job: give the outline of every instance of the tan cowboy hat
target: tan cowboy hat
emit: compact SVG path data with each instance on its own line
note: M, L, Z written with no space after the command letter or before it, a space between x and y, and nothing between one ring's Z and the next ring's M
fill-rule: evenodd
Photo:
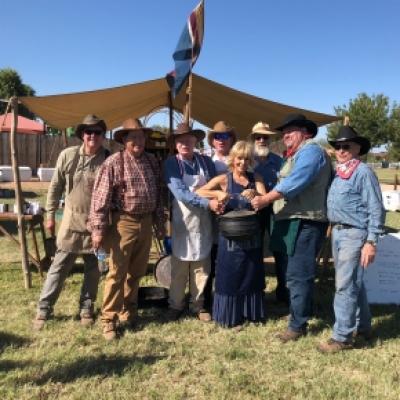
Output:
M91 127L97 126L104 130L104 134L107 130L107 127L104 121L104 120L99 119L96 115L90 114L86 116L85 116L81 124L77 125L76 129L75 130L75 136L82 140L82 134L85 129L90 126Z
M142 123L139 119L131 118L129 118L122 123L122 128L114 132L114 140L118 142L119 143L123 144L123 139L124 135L131 131L142 131L146 134L149 134L154 131L150 128L144 127Z
M170 142L175 140L176 138L177 137L181 135L188 134L195 136L198 142L199 142L204 139L205 135L205 131L198 129L192 129L192 128L188 123L184 122L178 124L176 130L174 130L172 134L168 137L168 141Z
M215 134L218 133L230 133L233 139L232 144L233 145L237 140L236 133L234 129L234 128L229 125L224 121L219 121L214 125L213 129L208 131L208 135L207 139L210 146L210 147L214 147L212 143L214 139Z
M262 135L275 136L279 134L279 133L275 131L270 128L269 124L263 122L259 122L254 125L250 134L251 139L254 135Z

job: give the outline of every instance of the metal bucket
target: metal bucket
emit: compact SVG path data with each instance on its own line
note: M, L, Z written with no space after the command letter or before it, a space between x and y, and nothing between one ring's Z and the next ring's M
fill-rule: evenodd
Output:
M165 255L160 258L156 263L154 269L154 277L156 281L162 288L169 289L171 284L171 256L169 255Z

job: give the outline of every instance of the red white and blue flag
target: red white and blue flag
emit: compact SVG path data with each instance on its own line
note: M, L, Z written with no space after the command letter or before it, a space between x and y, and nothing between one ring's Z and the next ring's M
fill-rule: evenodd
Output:
M204 29L204 0L202 0L191 13L185 26L182 32L173 56L175 63L175 69L171 73L167 74L167 81L170 86L174 96L176 96L184 84L190 73L199 55L203 41Z

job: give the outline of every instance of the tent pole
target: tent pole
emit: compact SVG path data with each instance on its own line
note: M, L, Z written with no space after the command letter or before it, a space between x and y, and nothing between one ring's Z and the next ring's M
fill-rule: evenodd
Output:
M343 124L344 126L348 126L350 123L350 119L348 115L346 115L344 116L344 120Z
M187 95L186 98L185 110L184 117L185 122L190 125L191 114L192 98L192 72L190 72L189 77L189 81L188 86L186 92Z
M67 132L65 128L64 130L63 128L62 133L63 144L65 148L68 147Z
M168 137L173 134L174 127L173 124L173 111L174 113L173 104L173 99L171 90L169 90L168 93L168 97L169 117L169 132ZM169 153L171 156L174 152L173 144L172 141L168 140L167 139L167 143L169 143Z
M18 164L18 158L16 142L16 134L18 123L18 101L17 97L13 97L10 99L13 117L11 125L10 136L11 156L15 187L16 200L18 217L18 225L19 239L21 246L22 267L24 278L25 289L31 288L32 286L31 274L29 268L27 247L25 226L25 222L23 218L22 207L23 200L22 199L22 195L20 178Z

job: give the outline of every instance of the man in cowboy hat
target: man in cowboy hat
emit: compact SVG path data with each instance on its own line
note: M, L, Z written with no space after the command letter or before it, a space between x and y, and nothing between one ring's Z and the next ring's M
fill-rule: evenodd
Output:
M275 222L271 238L271 249L281 253L285 259L287 285L290 296L290 316L288 328L277 336L283 343L296 340L307 333L307 322L312 315L313 293L314 280L316 268L316 257L321 247L327 226L326 205L327 192L331 179L331 163L326 153L313 139L317 133L318 129L316 124L301 114L291 114L285 118L283 124L275 129L282 132L283 142L286 147L286 158L280 172L278 184L264 196L258 196L252 200L252 204L255 209L260 209L274 203Z
M202 186L216 175L214 164L210 157L201 155L194 152L195 145L205 137L205 133L201 130L191 128L186 122L178 125L171 138L176 146L177 154L168 158L164 164L165 179L169 189L173 196L171 221L172 235L171 280L168 317L173 320L179 318L185 308L185 290L189 280L191 302L190 309L203 321L210 321L211 317L208 311L204 309L204 291L210 270L210 255L213 239L211 210L218 213L222 209L222 205L216 200L209 200L201 197L195 193L196 189Z
M278 174L282 164L282 158L278 155L270 151L269 147L272 140L278 139L281 136L275 131L270 128L269 124L262 122L258 122L253 127L249 139L253 145L255 158L255 166L254 171L262 176L267 191L271 191L276 184L278 179ZM277 279L276 296L276 300L288 304L288 291L286 287L286 281L284 267L280 261L280 253L274 252L275 262L275 266ZM273 214L272 205L270 205L261 210L262 216L261 220L262 224L262 238L266 230L270 235L270 229L271 219Z
M226 159L228 155L230 150L236 141L236 134L233 128L228 124L224 121L218 121L214 126L212 130L209 131L207 139L210 146L213 150L213 154L212 159L215 165L217 175L225 173L228 171L226 163Z
M370 148L370 143L368 139L358 135L356 131L350 126L342 126L339 130L337 138L328 142L334 147L337 162L336 167L336 173L328 194L328 217L332 225L332 253L334 258L336 291L334 301L335 322L332 337L325 343L321 343L317 348L324 353L333 353L352 348L353 344L353 337L360 336L368 340L371 335L371 316L363 280L363 272L374 260L376 252L376 245L379 235L383 233L383 227L385 214L382 203L382 198L379 183L373 171L360 160L360 156L367 154Z
M80 124L76 127L75 134L83 142L81 146L72 146L62 151L59 155L54 173L48 190L47 203L47 219L46 226L53 236L55 232L55 214L62 196L65 192L65 205L63 217L57 236L57 250L53 261L48 272L38 303L38 311L33 324L34 329L39 330L43 327L46 321L52 314L53 308L58 298L65 280L73 266L78 254L84 258L84 276L80 299L80 318L82 325L87 326L93 324L93 308L97 294L98 284L100 274L98 269L97 260L92 250L91 238L86 226L95 176L96 172L109 154L109 151L102 146L106 129L106 123L94 115L87 115Z
M123 122L122 129L115 132L114 139L124 145L124 149L109 157L100 169L95 182L91 205L89 224L92 234L93 248L104 246L110 250L110 260L109 271L105 279L101 319L103 330L103 335L106 340L114 340L117 336L117 323L126 328L133 328L137 321L138 295L139 282L146 272L152 237L152 226L154 225L157 237L161 239L165 236L165 218L161 195L161 180L159 164L153 155L145 152L146 135L153 131L143 126L140 120L131 118ZM111 217L111 227L106 231Z
M212 159L214 163L217 176L228 172L227 161L227 157L232 147L236 142L236 134L234 128L224 121L217 121L214 125L212 130L209 130L207 137L208 142L213 151ZM211 251L211 261L209 277L204 291L204 308L210 312L212 311L213 288L213 283L215 276L215 264L218 248L218 238L216 221L214 218L214 242Z

